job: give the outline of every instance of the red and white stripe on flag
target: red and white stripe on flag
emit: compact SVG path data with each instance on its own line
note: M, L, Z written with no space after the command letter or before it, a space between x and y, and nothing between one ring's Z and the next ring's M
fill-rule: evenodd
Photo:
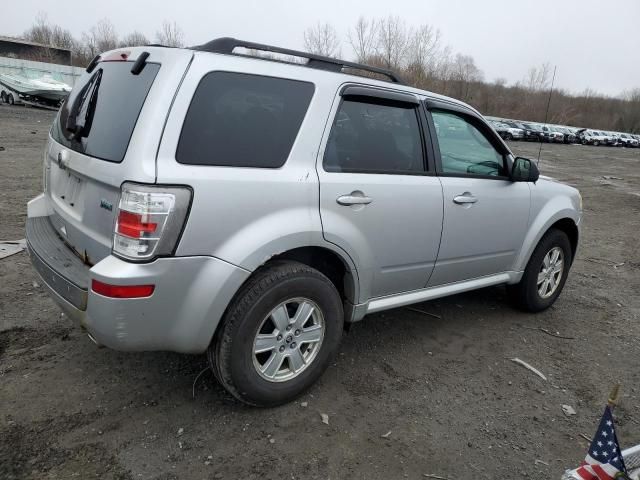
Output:
M569 472L573 478L580 480L613 480L616 474L620 473L619 470L610 464L603 464L594 459L588 454L585 460L586 460L581 467Z

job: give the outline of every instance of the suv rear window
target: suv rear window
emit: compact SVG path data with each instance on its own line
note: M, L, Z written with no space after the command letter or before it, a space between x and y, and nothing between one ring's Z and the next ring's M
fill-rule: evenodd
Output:
M179 163L197 165L245 167L278 168L286 162L314 92L313 84L300 81L255 75L224 72L210 72L204 76L196 90L185 118L175 158Z
M90 73L85 73L78 81L69 97L61 109L58 117L51 130L52 137L58 142L71 149L90 156L113 162L122 162L138 117L148 93L160 68L160 64L148 63L138 76L131 73L132 62L102 62Z

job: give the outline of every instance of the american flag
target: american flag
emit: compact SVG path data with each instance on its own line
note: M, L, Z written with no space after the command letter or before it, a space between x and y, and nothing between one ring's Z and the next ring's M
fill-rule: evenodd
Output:
M616 435L611 409L607 405L598 428L582 466L571 472L574 478L582 480L611 480L615 478L626 478L627 472Z

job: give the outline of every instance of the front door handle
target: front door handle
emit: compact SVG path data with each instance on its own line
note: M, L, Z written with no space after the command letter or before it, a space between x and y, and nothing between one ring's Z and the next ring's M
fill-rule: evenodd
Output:
M364 205L372 203L372 198L366 196L360 192L352 192L351 194L339 196L336 200L338 204L346 206L357 205Z
M464 192L464 193L453 198L453 202L457 204L472 204L477 202L478 201L477 197L473 196L472 194L468 192Z

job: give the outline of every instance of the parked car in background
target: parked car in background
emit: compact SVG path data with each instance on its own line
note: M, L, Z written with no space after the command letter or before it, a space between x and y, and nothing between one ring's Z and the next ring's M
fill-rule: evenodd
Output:
M638 147L639 143L639 141L629 134L623 134L625 133L621 134L620 134L619 138L622 145L622 146L629 147Z
M540 141L539 133L532 129L521 122L514 120L503 120L502 122L511 127L520 129L523 133L523 139L527 141Z
M583 129L579 129L576 134L579 142L583 145L593 145L595 140L595 136L594 136L592 131L588 129L584 128Z
M544 132L541 127L538 124L526 122L523 122L523 125L532 132L532 137L537 141L541 142L546 141Z
M564 139L564 134L558 131L557 131L555 127L546 125L542 125L542 130L544 134L545 141L552 143L563 143Z
M494 120L490 120L489 122L499 135L505 140L522 140L524 137L524 132L521 128L512 127L506 123Z
M608 132L608 133L612 139L612 144L611 142L610 146L618 146L616 147L622 146L622 143L620 139L620 133L614 132Z
M594 130L586 130L584 136L589 139L586 143L582 142L583 144L587 144L595 146L606 145L606 136L602 132Z
M515 156L477 110L459 101L401 84L394 72L326 57L223 37L190 49L149 46L113 50L95 58L79 79L52 126L43 157L44 191L27 205L26 240L32 262L53 299L101 345L124 351L171 351L207 355L213 374L232 395L253 406L275 406L292 400L311 387L337 355L345 323L359 321L369 314L494 285L506 285L510 296L521 309L536 313L552 306L563 289L578 247L583 201L577 189L539 175L535 161ZM309 59L308 65L234 54L239 47ZM346 73L354 69L388 77L388 82Z
M573 131L570 128L561 126L554 126L553 128L558 132L562 134L563 136L563 143L568 144L572 144L576 142L577 138Z

